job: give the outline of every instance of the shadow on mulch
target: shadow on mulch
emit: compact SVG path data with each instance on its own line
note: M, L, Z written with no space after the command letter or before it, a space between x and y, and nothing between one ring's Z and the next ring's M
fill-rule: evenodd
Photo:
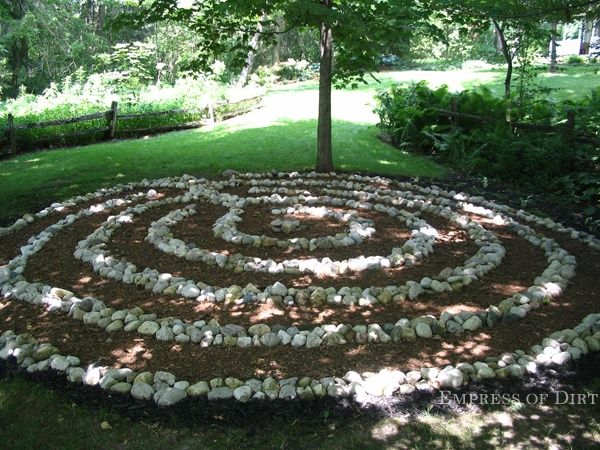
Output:
M589 232L598 234L599 230L591 230L582 211L590 204L578 202L574 197L560 196L547 192L543 192L538 188L532 186L511 184L500 180L457 173L450 173L442 178L421 177L417 183L414 177L383 175L385 177L398 182L412 182L423 187L435 185L449 191L464 192L472 196L483 196L486 200L490 200L545 217L549 217L565 225ZM350 172L368 176L375 176L379 174L364 172Z
M282 400L253 402L242 404L234 400L209 402L205 399L189 398L170 408L158 407L154 403L137 401L128 396L109 394L101 389L68 382L64 375L51 371L29 374L18 368L15 361L0 361L0 379L21 377L37 382L75 404L89 408L105 408L133 421L148 420L173 427L195 427L199 425L257 425L267 423L295 421L305 423L342 423L352 419L378 420L401 415L413 417L421 413L453 415L469 412L487 412L504 410L508 405L478 405L474 403L458 403L442 399L439 391L431 393L418 392L400 397L379 398L375 403L361 404L353 400L328 398L311 401L288 401ZM472 383L467 387L451 392L456 395L477 396L482 399L485 395L497 394L519 398L522 403L529 394L532 398L546 393L551 400L557 391L576 394L585 392L587 386L598 382L600 374L600 354L588 355L566 367L554 367L541 369L537 374L519 379L494 380L484 383ZM588 404L586 412L600 415L600 399L596 398L594 404ZM548 400L547 405L553 406L553 402Z

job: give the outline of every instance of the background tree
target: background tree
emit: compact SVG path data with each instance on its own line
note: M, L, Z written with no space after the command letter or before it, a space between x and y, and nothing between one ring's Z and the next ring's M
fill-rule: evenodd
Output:
M211 1L155 0L151 2L141 2L141 10L136 19L139 26L152 22L168 20L184 24L198 34L201 51L198 60L199 65L205 68L219 55L229 53L232 65L242 68L252 47L252 39L258 32L265 44L275 44L277 36L295 29L319 30L319 98L317 140L317 171L329 171L333 169L331 129L331 90L334 82L356 84L368 73L376 70L379 57L390 42L427 26L427 19L429 15L428 2L381 0L370 1L350 0L254 0L239 2L231 0ZM282 30L277 26L277 18L283 18L287 28Z
M493 24L498 41L507 66L505 81L505 97L510 98L514 61L519 55L527 52L532 46L537 45L546 37L546 41L552 35L547 24L557 20L569 21L575 16L593 11L597 11L600 0L507 0L500 2L489 0L437 0L437 7L446 9L453 21L467 25L485 27L491 22Z
M124 0L33 0L0 0L0 53L6 73L0 72L0 85L8 97L16 96L22 84L30 92L40 93L51 83L59 80L75 72L78 68L83 67L87 70L92 70L95 65L97 54L109 51L112 45L124 41L131 42L144 39L147 30L126 29L115 31L105 26L106 21L113 19L118 14L135 6Z

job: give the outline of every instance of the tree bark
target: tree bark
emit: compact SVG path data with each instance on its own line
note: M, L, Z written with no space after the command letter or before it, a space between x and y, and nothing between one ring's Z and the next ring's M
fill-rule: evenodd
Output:
M495 28L494 27L493 38L494 47L497 53L502 53L502 46L498 30Z
M593 32L593 24L591 20L583 20L582 23L581 37L580 44L580 50L579 54L584 55L589 53L592 34Z
M101 34L104 28L106 13L106 6L103 2L98 5L97 19L96 26L96 34Z
M242 87L246 84L254 63L255 53L258 47L262 30L263 30L262 21L266 20L266 14L263 13L259 22L257 26L257 29L250 42L250 46L244 66L241 72L237 83L237 87Z
M549 72L553 73L557 71L558 67L557 60L557 45L556 41L557 35L557 22L553 22L551 27L550 58Z
M495 20L492 21L498 35L501 45L503 55L507 63L507 70L505 79L504 83L505 89L505 93L504 97L508 99L511 94L511 86L513 67L513 57L510 52L508 46L504 33L503 27Z
M317 135L317 159L316 170L319 172L328 172L333 170L332 149L332 131L331 108L332 75L333 55L333 49L332 30L330 25L322 22L320 32L320 56L319 89L318 124ZM324 0L324 5L331 8L331 0Z
M14 42L11 49L10 54L9 62L11 70L11 77L10 86L7 93L8 97L15 98L18 96L19 90L20 75L21 69L28 55L28 51L29 47L27 39L25 37L21 37Z

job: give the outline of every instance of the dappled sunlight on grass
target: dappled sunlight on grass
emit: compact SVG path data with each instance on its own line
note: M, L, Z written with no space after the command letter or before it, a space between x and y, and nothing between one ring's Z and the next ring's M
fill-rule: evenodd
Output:
M0 202L4 221L58 200L107 186L116 181L123 182L181 174L214 175L227 168L245 171L284 170L305 170L314 167L316 156L316 136L318 104L318 82L313 81L276 87L266 96L263 107L248 114L209 127L134 140L118 141L68 149L51 150L0 160ZM425 80L436 86L446 83L454 90L473 87L482 82L500 96L502 90L503 68L483 70L413 71L393 71L376 74L378 81L371 80L357 89L334 90L332 107L334 162L339 170L373 172L389 175L441 176L446 172L429 159L393 148L379 141L373 96L377 91L398 83ZM582 95L589 88L600 84L600 77L588 69L567 67L563 73L542 75L540 79L549 87L558 87L562 90L551 95L558 97Z

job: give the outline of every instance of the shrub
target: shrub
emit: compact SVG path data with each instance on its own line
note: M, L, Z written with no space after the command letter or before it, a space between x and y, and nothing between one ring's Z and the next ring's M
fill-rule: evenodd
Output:
M566 63L570 65L580 65L585 64L585 60L582 56L576 55L570 55L567 59Z
M304 60L300 60L288 59L287 61L270 66L260 66L251 76L251 84L262 86L270 86L278 82L306 81L315 78L318 72L318 65L312 64Z
M600 216L600 87L581 101L554 103L545 99L531 100L516 111L509 101L493 96L489 89L481 88L451 94L445 85L432 91L423 81L406 87L396 86L378 94L376 111L380 118L380 127L389 134L393 143L403 148L433 155L462 172L492 177L542 190L552 189L580 200L587 205L585 212L593 224ZM572 136L561 132L536 131L535 126L512 128L507 120L508 115L522 114L512 119L535 125L556 125L566 122L567 111L576 111L576 133L586 135L586 140L573 147ZM450 112L455 104L461 115L455 118ZM483 116L489 120L477 120Z
M170 127L201 121L208 118L208 106L223 103L233 104L264 93L263 89L251 88L237 89L218 83L212 75L180 78L172 85L151 85L138 90L121 90L118 84L119 74L112 72L95 74L83 79L77 76L67 78L58 84L52 84L40 97L22 92L17 98L0 104L0 133L5 133L6 115L11 112L15 117L15 125L70 118L108 110L113 100L119 101L119 114L125 115L169 111L174 111L170 114L118 119L118 130L146 129ZM17 138L19 145L25 148L31 147L34 141L47 140L48 145L72 145L89 143L105 139L103 134L83 132L106 127L108 121L102 118L96 120L39 128L17 130ZM81 133L74 137L64 137L74 133Z
M399 56L395 55L382 55L381 57L380 55L379 65L382 67L394 67L399 66L401 62L401 58Z

